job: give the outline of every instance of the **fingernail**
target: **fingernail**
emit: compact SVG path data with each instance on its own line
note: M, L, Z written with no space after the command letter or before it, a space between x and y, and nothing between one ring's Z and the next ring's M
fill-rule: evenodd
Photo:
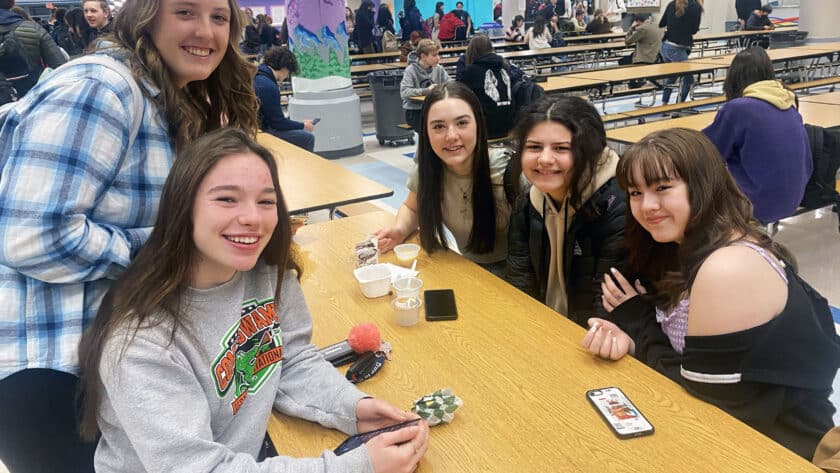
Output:
M613 345L617 344L617 337L613 336L612 339L612 341Z
M612 272L616 272L616 269L613 267L611 267L610 270Z
M597 323L595 323L589 330L590 333L594 333L599 327L599 324Z

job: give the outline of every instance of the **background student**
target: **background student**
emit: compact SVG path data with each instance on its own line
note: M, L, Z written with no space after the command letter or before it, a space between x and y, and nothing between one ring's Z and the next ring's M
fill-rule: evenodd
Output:
M464 68L462 76L459 80L468 86L478 98L488 133L490 139L505 137L513 127L516 113L512 90L518 77L513 74L509 65L502 57L495 53L490 39L487 35L479 34L471 39L464 57Z
M612 267L623 267L627 255L623 245L624 231L625 199L615 179L615 171L619 157L607 145L605 131L600 116L594 106L577 97L544 98L532 105L520 121L516 131L518 149L511 165L511 174L515 176L521 172L530 184L520 191L517 185L516 202L510 225L507 281L578 324L585 325L587 317L602 312L598 280Z
M523 41L524 37L524 27L525 21L523 15L517 15L513 18L511 26L506 30L505 41L519 42Z
M611 312L610 321L594 318L589 320L590 329L583 341L584 347L604 358L618 359L627 352L684 386L692 394L715 405L810 461L821 437L833 426L834 407L829 399L840 359L840 341L826 300L797 275L794 257L765 233L751 216L751 204L736 186L714 145L700 132L684 129L668 129L648 135L625 151L616 174L622 189L628 193L632 217L627 219L627 245L630 251L629 279L616 270L603 280L604 308Z
M287 118L283 109L278 85L287 79L293 74L299 74L299 67L295 56L286 46L276 46L269 49L266 53L254 79L254 89L259 101L259 112L260 128L264 131L309 151L313 151L315 142L314 125L311 119L297 121Z
M668 4L659 24L659 28L667 28L663 40L661 51L663 62L682 62L687 60L693 43L693 36L699 29L702 7L696 0L673 0ZM683 102L687 98L694 80L691 73L680 77L680 88L678 101ZM666 87L663 91L662 100L663 105L668 103L672 92L670 87ZM675 83L676 79L670 78L663 81L666 85Z
M208 134L181 151L163 190L159 215L148 241L132 264L106 294L95 321L79 348L86 389L83 429L90 438L102 430L96 454L96 472L155 471L180 472L206 471L277 472L285 471L396 472L414 469L427 448L428 428L426 422L377 437L340 457L327 450L319 458L297 459L286 457L263 458L265 429L273 409L353 434L407 421L410 415L386 402L364 396L311 346L312 323L298 279L301 273L291 250L291 223L279 184L274 156L239 130L228 128Z
M429 95L436 86L450 80L449 76L443 67L439 65L439 51L440 47L438 43L429 39L422 39L418 42L415 52L408 55L408 64L403 75L400 86L400 93L407 123L416 131L420 131L420 117L422 104L411 100L412 96Z
M115 24L110 47L99 52L116 59L107 64L68 63L37 85L9 112L0 131L0 245L0 326L0 377L0 459L12 471L92 471L92 444L79 441L76 406L78 364L76 352L82 331L92 321L103 295L140 249L149 234L157 211L161 188L175 157L175 151L223 123L255 133L257 128L257 105L251 82L254 70L236 51L242 27L237 3L232 0L209 0L195 4L187 10L196 21L183 21L183 10L175 0L133 0L124 4ZM199 34L208 47L186 51L182 46Z
M407 185L409 193L398 211L394 227L376 230L380 250L386 252L402 242L419 228L421 245L428 252L448 249L446 229L450 231L461 254L497 275L503 275L507 250L507 237L510 207L507 189L512 185L508 181L517 175L506 171L510 156L504 148L488 150L486 127L478 100L469 88L458 82L450 81L434 88L423 103L421 126L416 158L417 166L411 173Z
M801 202L813 169L811 149L801 115L797 111L795 94L787 89L776 79L772 62L763 48L753 47L738 53L731 63L723 87L727 102L717 111L714 122L702 131L717 147L737 185L753 205L753 217L765 224L793 215Z
M663 35L662 30L652 23L650 13L635 13L633 21L625 37L625 45L635 45L635 50L632 55L623 57L619 60L619 64L651 64L656 63L662 44L662 39Z

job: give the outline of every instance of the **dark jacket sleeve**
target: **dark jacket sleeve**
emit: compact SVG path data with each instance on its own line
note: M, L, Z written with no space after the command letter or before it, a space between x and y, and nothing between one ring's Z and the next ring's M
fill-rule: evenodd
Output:
M467 81L466 74L465 55L461 54L456 63L455 76L456 81L469 84Z
M679 384L683 384L684 380L680 373L682 356L673 349L669 340L662 330L660 325L656 320L655 308L653 304L641 296L636 296L626 301L614 309L609 318L630 336L635 341L635 350L634 357Z
M507 267L505 276L506 281L534 298L539 300L539 292L535 270L531 262L529 245L530 235L529 210L531 206L527 188L519 198L514 207L511 217L508 233L508 248Z
M47 31L39 27L40 56L49 67L56 68L68 61L67 60L56 43Z
M674 14L674 1L668 4L664 13L663 13L659 23L659 28L663 28L667 27L667 22L669 17Z
M302 129L304 128L303 123L286 118L283 112L279 90L277 84L257 73L254 82L256 95L259 100L260 114L263 120L262 126L267 130L284 131Z

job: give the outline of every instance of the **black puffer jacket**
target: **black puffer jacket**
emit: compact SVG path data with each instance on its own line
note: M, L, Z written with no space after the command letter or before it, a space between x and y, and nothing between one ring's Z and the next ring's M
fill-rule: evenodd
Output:
M20 96L27 92L35 83L43 70L43 63L54 69L66 62L64 55L46 30L33 21L27 20L8 10L0 10L0 33L6 33L13 30L12 34L22 46L28 58L30 70L30 78L15 85Z
M627 207L625 193L621 190L614 176L598 189L591 196L574 215L567 228L564 243L563 273L568 300L568 317L582 326L586 326L586 319L597 314L603 316L604 312L601 301L601 282L604 275L612 266L624 272L627 256L624 240L625 216ZM530 185L519 198L511 218L508 243L509 247L507 281L545 304L550 258L550 242L543 218L529 200Z

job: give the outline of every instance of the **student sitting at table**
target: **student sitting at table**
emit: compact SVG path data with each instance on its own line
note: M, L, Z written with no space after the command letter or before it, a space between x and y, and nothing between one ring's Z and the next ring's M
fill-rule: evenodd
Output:
M464 67L462 77L456 79L467 85L478 98L487 128L489 138L494 139L506 136L513 126L516 113L512 90L518 76L514 75L505 59L494 53L492 42L487 35L479 34L472 38L464 55Z
M524 37L524 30L523 30L525 21L523 15L516 15L512 21L511 25L506 32L505 39L507 41L515 42L519 42L523 41Z
M840 362L840 341L826 300L797 275L793 255L769 237L752 217L752 205L737 187L714 145L700 132L677 128L651 133L624 152L616 173L621 187L628 194L632 218L627 219L627 244L631 254L627 279L617 269L603 279L603 307L610 312L610 321L594 318L588 321L591 328L583 340L584 347L604 358L617 359L628 353L684 386L692 394L715 405L810 461L820 438L833 426L832 383Z
M259 101L259 112L260 128L264 131L295 145L310 151L314 150L315 138L313 133L314 125L310 119L300 122L287 118L283 110L278 85L288 78L292 74L299 74L299 67L295 56L286 46L276 46L269 49L266 53L254 79L254 90Z
M635 45L635 50L633 54L621 58L618 62L621 65L632 64L652 64L656 63L662 43L663 32L651 20L651 15L648 13L636 13L632 23L625 37L626 46Z
M579 9L575 11L575 16L571 20L574 27L574 31L579 33L585 31L587 26L585 20L586 13L584 9Z
M426 422L375 437L364 445L339 457L327 450L318 458L272 457L265 429L273 409L352 434L406 421L410 415L384 401L366 397L329 364L310 343L312 323L299 282L301 273L293 253L289 216L278 181L274 156L236 128L225 128L198 139L180 153L164 186L157 221L145 247L105 296L91 328L85 333L79 351L86 389L82 426L89 438L101 431L95 459L96 472L293 471L380 472L412 471L423 455L429 438Z
M730 173L741 190L753 204L753 214L756 219L765 224L791 216L800 204L813 169L810 145L801 115L797 111L795 94L784 87L775 77L773 65L764 48L754 47L738 53L730 65L723 87L727 101L717 112L714 122L703 131L715 145L722 156Z
M585 325L587 317L601 312L599 279L612 267L623 267L626 256L624 241L625 195L617 186L615 171L619 158L607 145L604 127L597 109L585 100L575 97L545 98L532 105L520 121L516 131L518 150L511 166L511 175L518 175L520 170L531 185L522 189L517 188L514 213L510 225L507 281L580 325Z
M538 14L533 25L527 32L523 41L527 42L530 50L546 49L551 47L550 43L552 40L553 34L547 23L546 19Z
M407 62L410 54L415 51L417 45L422 38L421 32L416 31L411 33L410 39L406 41L401 44L399 49L400 53L399 60L401 62Z
M590 22L587 26L585 32L591 34L606 34L611 32L611 27L609 22L601 9L596 9Z
M407 184L409 193L398 211L395 226L375 231L381 251L386 252L401 243L419 227L421 245L428 252L448 248L445 228L450 231L461 254L497 275L503 275L507 250L507 236L510 213L509 181L515 180L507 169L511 157L507 150L496 148L488 151L486 127L478 100L469 88L458 82L446 82L432 90L423 103L420 134L416 158L417 165L410 175Z
M420 117L422 104L411 100L413 96L429 95L436 86L451 80L449 76L443 67L439 65L439 43L429 39L421 39L417 45L416 51L408 55L408 64L403 75L400 86L400 93L407 123L416 131L420 131Z
M456 33L459 28L466 28L465 24L456 14L454 9L441 17L438 35L438 41L451 41L456 39Z

